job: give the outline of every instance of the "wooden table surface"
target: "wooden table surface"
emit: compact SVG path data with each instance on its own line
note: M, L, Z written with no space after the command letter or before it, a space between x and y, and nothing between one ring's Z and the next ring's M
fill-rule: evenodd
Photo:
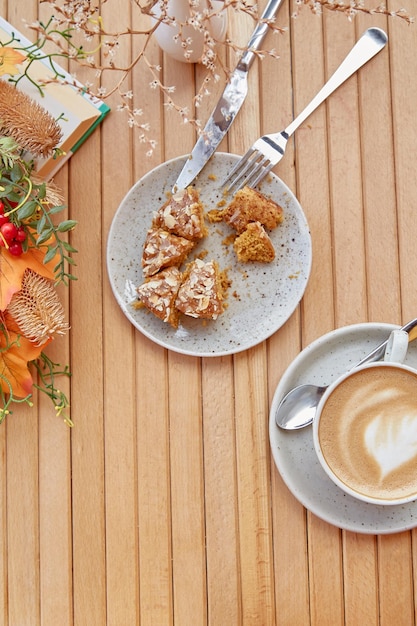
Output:
M403 323L417 315L417 27L395 18L359 15L352 21L334 12L316 16L305 6L295 20L296 1L284 0L277 22L289 30L266 41L277 49L280 59L267 59L251 68L248 98L220 149L241 155L260 134L280 130L309 101L367 26L387 29L390 45L330 98L297 132L276 172L301 201L312 234L313 266L306 292L295 312L271 338L249 350L230 356L198 358L169 351L147 339L129 323L114 299L107 276L106 245L109 228L120 201L137 179L165 160L189 153L195 142L195 130L181 121L177 113L164 107L159 91L149 89L149 76L135 70L129 80L159 143L150 158L112 99L112 113L55 178L65 194L70 216L80 222L71 239L77 250L77 281L63 295L71 324L70 334L54 345L52 355L69 360L73 374L70 384L72 430L55 416L48 399L39 398L38 409L19 408L0 428L0 623L5 626L105 626L157 625L200 626L410 625L416 623L417 544L415 530L377 535L340 530L306 510L286 487L272 460L268 433L269 407L280 377L302 348L334 328L361 322ZM176 99L190 106L203 69L168 59L154 46L150 54L162 65L165 83L177 85ZM101 13L114 30L137 25L134 2L103 2ZM0 0L1 13L19 28L22 18L33 21L44 6L32 0ZM230 14L229 30L243 45L254 26ZM223 87L222 81L204 101L198 117L205 121ZM388 0L388 9L401 8L403 0ZM129 60L128 46L119 53Z

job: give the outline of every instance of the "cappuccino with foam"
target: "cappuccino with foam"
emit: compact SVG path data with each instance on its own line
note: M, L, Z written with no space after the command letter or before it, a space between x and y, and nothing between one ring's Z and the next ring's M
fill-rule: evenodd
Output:
M337 484L359 498L384 504L392 504L417 499L417 372L409 368L388 363L379 363L360 368L331 387L320 404L318 419L315 425L315 444L323 467L328 470Z

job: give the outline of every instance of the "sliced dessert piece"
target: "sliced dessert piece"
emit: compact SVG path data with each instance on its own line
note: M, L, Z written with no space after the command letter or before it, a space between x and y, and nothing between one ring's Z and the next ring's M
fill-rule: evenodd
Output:
M193 241L198 241L207 235L207 230L204 220L204 209L202 204L199 199L198 191L192 187L177 191L171 197L156 213L153 222L153 226L166 230L174 234Z
M179 267L185 260L195 245L195 242L173 234L166 231L160 228L153 228L148 231L143 249L142 260L143 273L145 277L151 276L163 269L170 266L174 266Z
M239 233L245 229L248 223L258 221L267 228L272 230L283 221L283 211L282 207L256 190L246 186L237 192L233 199L223 211L223 220L235 229Z
M250 222L242 233L235 238L234 247L239 262L251 262L255 261L259 262L268 263L274 260L275 256L275 249L269 236L260 222Z
M175 307L175 302L183 277L182 273L175 267L170 267L151 277L136 289L140 303L139 306L145 307L157 317L168 324L177 329L178 325L179 314Z
M178 310L186 315L196 318L211 319L215 320L224 310L224 295L221 276L218 265L215 261L204 261L198 258L188 267L185 278L179 290L176 302L176 306Z

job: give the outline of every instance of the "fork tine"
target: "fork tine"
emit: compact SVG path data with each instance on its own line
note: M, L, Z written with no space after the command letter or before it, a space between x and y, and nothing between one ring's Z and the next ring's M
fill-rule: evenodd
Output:
M255 179L250 179L244 184L246 184L251 187L256 187L267 175L272 169L274 167L274 163L271 162L266 159L263 160L267 162L267 163L263 169L261 171L256 177Z
M274 165L270 160L259 151L252 150L256 155L249 159L245 164L241 163L243 159L236 165L244 165L243 169L237 175L230 183L227 187L228 191L233 189L235 192L247 185L251 187L254 187L270 172ZM237 166L235 170L239 170Z
M250 159L251 155L255 152L254 148L250 147L243 157L240 158L235 164L224 181L223 182L223 186L226 186L227 183L232 180L235 174L243 167L243 172L247 171L251 163ZM236 178L237 179L241 177L242 171Z
M260 150L251 147L245 155L238 162L234 167L226 179L223 184L229 191L232 189L238 190L245 186L255 176L269 163L269 161ZM232 181L228 184L226 183L230 180ZM234 178L232 176L236 174Z
M269 159L260 153L259 154L258 159L262 159L256 162L255 163L256 159L252 159L253 166L251 170L248 175L243 182L243 187L245 184L253 187L256 183L252 181L260 180L263 176L264 169L268 166L270 162Z

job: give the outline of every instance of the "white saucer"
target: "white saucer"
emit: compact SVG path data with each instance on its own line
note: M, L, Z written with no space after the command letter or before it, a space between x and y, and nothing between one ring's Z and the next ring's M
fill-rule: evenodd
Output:
M292 314L303 296L310 274L312 255L311 238L307 221L299 202L287 186L275 175L271 175L262 184L262 192L276 201L284 208L284 222L270 233L276 252L276 259L271 263L238 263L232 247L223 244L233 230L224 223L208 224L209 234L193 252L193 256L203 252L210 258L217 260L222 268L227 268L229 278L232 282L227 301L227 309L217 321L197 320L183 316L178 329L174 329L146 311L133 306L137 299L136 287L143 282L141 259L143 244L154 213L165 201L187 157L180 157L164 163L148 173L133 186L122 201L114 217L109 233L107 248L107 264L109 279L115 296L123 312L135 327L153 341L171 350L195 356L219 356L243 351L268 338L282 326ZM239 156L216 152L194 182L206 211L216 208L224 201L222 181Z
M269 430L272 453L276 465L284 481L292 493L305 507L320 518L340 528L359 533L376 534L388 534L406 530L417 526L417 501L402 505L385 506L370 504L357 500L343 492L329 479L320 465L314 451L311 425L299 431L284 431L275 425L275 413L282 398L291 388L299 384L308 383L327 385L355 364L381 342L388 338L391 331L399 326L388 324L365 323L345 327L331 332L321 337L302 351L286 370L277 388L271 405ZM410 343L405 363L417 369L417 342Z

